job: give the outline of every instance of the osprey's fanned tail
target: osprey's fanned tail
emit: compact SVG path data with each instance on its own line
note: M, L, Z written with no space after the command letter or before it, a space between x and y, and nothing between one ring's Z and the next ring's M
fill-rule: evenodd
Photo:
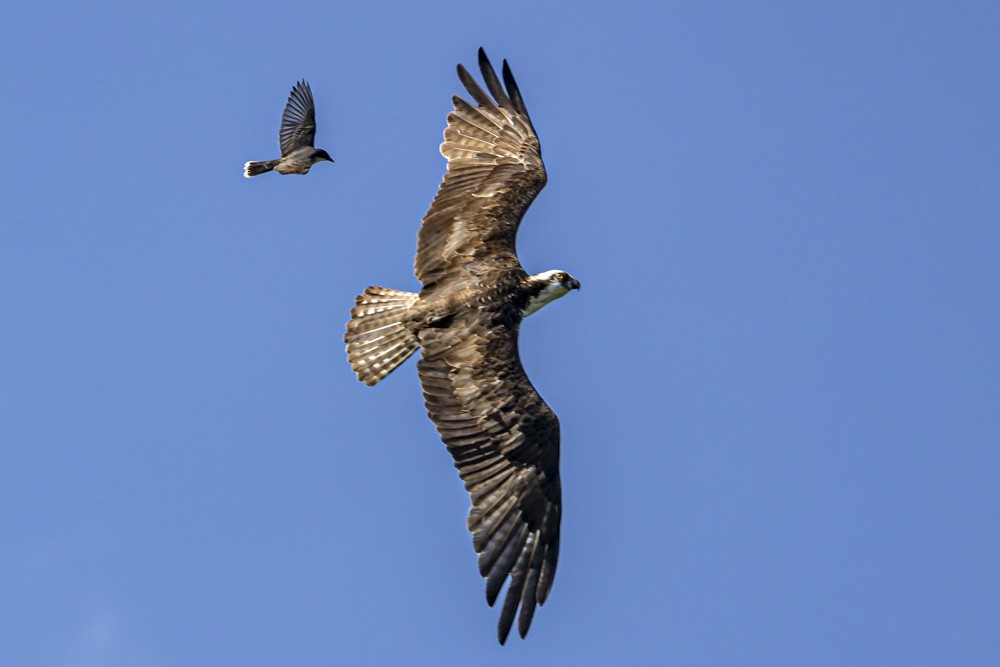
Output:
M408 310L418 299L418 294L371 285L361 295L357 296L345 336L348 359L359 380L371 387L385 377L419 348L419 339L404 323Z

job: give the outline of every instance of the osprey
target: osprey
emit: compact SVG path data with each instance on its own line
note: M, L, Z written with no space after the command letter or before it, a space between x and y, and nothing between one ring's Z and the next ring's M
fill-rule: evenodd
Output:
M533 387L522 366L517 349L521 319L581 285L568 273L559 269L528 276L515 255L515 236L523 215L547 181L539 142L506 59L502 68L503 86L482 48L477 55L488 96L461 64L457 74L477 107L455 95L440 150L448 162L447 171L420 228L414 269L423 287L419 294L373 286L357 297L345 335L348 359L361 382L374 386L419 348L423 351L417 367L428 414L438 430L472 499L467 523L485 582L487 603L492 607L505 581L510 578L498 625L498 639L503 645L517 615L519 636L525 637L537 605L543 604L552 586L559 549L561 506L558 419Z
M244 166L244 176L247 178L274 170L282 174L307 174L313 164L322 161L334 161L325 150L314 148L314 142L316 129L315 116L315 105L310 86L306 81L302 80L295 85L290 94L283 113L279 135L281 158L268 161L247 161Z

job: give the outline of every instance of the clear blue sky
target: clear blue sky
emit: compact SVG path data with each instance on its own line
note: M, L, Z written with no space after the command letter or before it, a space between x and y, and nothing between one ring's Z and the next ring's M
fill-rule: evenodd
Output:
M0 664L66 666L424 664L987 664L1000 654L1000 10L993 3L628 3L511 2L501 4L380 2L87 4L8 3L1 12L3 168L0 201ZM468 498L424 409L412 360L373 390L358 384L345 360L341 335L354 294L371 283L412 290L416 232L445 167L438 148L460 61L471 66L481 44L496 62L509 58L542 141L550 182L524 220L518 249L528 271L567 268L584 287L525 322L520 345L529 376L563 422L564 538L555 586L526 640L499 647L465 522ZM245 160L276 158L278 122L289 88L304 76L318 104L318 143L336 158L304 176L242 178Z

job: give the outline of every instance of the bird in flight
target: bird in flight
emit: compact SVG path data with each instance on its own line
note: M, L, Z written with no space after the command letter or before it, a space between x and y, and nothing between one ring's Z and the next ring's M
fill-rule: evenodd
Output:
M420 348L422 353L417 368L428 414L438 430L472 499L467 521L490 606L494 604L506 580L510 581L499 617L498 638L504 644L516 616L520 637L525 637L537 606L545 602L552 585L559 550L561 503L559 420L530 383L518 354L520 321L546 304L580 287L580 283L563 269L527 275L515 253L515 237L523 215L547 181L539 141L506 60L502 64L502 85L484 51L479 49L479 65L488 95L461 64L457 74L475 105L455 95L440 149L448 163L447 172L420 228L414 269L423 289L416 293L371 286L356 298L345 336L348 359L359 380L373 386Z
M247 161L244 166L244 176L248 178L273 170L283 174L307 174L312 165L321 161L334 161L325 150L314 148L314 142L316 129L315 114L315 106L310 85L302 79L292 89L282 116L279 138L281 157L275 160L263 161Z

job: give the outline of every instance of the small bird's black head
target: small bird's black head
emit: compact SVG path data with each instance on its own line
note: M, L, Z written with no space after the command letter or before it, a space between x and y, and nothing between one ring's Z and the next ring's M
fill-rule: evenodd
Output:
M311 158L312 163L314 164L321 161L327 161L334 162L331 156L325 150L321 149L316 149Z

